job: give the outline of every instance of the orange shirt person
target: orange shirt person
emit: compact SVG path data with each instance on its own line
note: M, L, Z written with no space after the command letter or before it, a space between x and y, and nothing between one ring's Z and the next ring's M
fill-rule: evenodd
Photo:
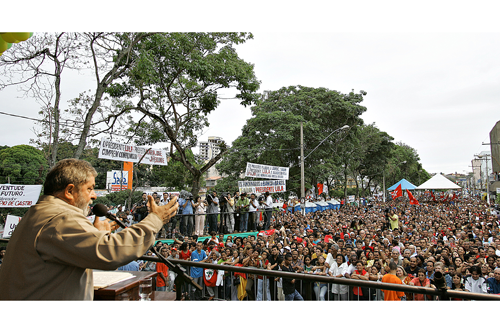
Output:
M390 273L384 275L382 279L382 283L402 284L402 281L396 275L397 265L396 263L391 261L389 264ZM384 294L384 301L400 301L403 296L405 295L404 292L399 291L387 290L382 290Z

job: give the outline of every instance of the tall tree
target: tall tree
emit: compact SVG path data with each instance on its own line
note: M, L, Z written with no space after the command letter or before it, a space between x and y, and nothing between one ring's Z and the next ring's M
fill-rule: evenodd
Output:
M305 161L305 176L309 181L309 188L321 176L319 166L329 163L339 165L338 157L341 152L342 142L350 141L355 132L357 127L363 123L360 116L366 109L361 103L366 92L344 94L324 88L314 88L299 86L292 86L269 92L252 109L252 116L243 128L242 133L234 142L229 152L217 168L220 172L231 175L236 178L245 170L247 162L290 167L289 178L286 188L300 195L300 123L303 121ZM351 129L339 131L329 137L328 136L345 125L349 125Z
M187 150L196 145L198 132L209 125L207 115L216 109L220 102L219 90L233 88L237 91L236 98L240 99L242 105L247 106L254 102L258 96L259 81L255 77L253 65L239 58L234 46L245 42L253 36L248 33L160 33L145 38L139 44L135 54L134 63L123 82L113 84L107 91L114 97L138 98L137 104L122 108L121 115L134 110L141 112L143 116L137 120L131 118L131 128L137 138L136 143L142 145L151 145L158 142L170 142L170 158L181 162L192 175L192 192L195 196L200 188L200 177L220 159L225 150L225 145L221 143L221 153L214 157L207 163L199 167L192 163L187 156Z
M45 121L39 136L43 141L48 140L47 158L51 167L55 164L58 151L60 128L60 108L62 93L62 75L65 68L78 68L78 63L76 54L79 47L76 33L44 33L36 34L26 41L15 45L0 58L0 89L13 85L19 85L26 95L34 98L41 106L40 113Z

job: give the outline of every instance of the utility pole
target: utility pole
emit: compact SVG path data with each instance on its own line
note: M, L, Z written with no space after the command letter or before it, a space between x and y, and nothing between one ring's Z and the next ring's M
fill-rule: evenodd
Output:
M303 132L303 123L301 120L300 127L300 137L301 163L301 197L300 201L301 205L301 209L304 216L305 216L305 191L304 170L304 153Z
M386 195L385 190L386 192L385 185L385 169L383 169L383 189L382 187L383 193L383 201L385 204L386 200Z

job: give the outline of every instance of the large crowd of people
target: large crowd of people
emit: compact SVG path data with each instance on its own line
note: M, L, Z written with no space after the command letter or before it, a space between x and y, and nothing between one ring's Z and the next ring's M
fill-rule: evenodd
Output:
M174 243L159 242L155 245L169 258L221 264L221 270L207 270L191 267L190 275L205 287L210 299L219 298L230 300L339 300L355 299L366 300L417 300L434 299L430 296L324 283L228 273L223 267L228 265L313 274L340 278L393 283L434 288L438 285L435 275L444 280L447 289L481 293L500 294L500 251L499 220L495 210L484 202L474 198L455 197L454 201L438 202L424 199L419 205L412 205L404 197L386 203L379 201L367 202L363 205L342 205L341 209L320 211L303 215L300 211L281 210L269 215L269 225L265 209L257 210L250 211L249 207L256 196L235 193L225 204L233 206L234 220L225 218L222 212L209 229L210 236L202 242L197 239L207 233L197 229L189 235L189 229L175 236ZM173 291L175 274L164 272L160 289ZM258 235L227 235L223 227L228 220L233 229L228 231L259 231ZM186 285L182 287L182 297L186 299L198 299L202 296ZM140 263L144 269L155 270L151 263ZM256 202L261 207L267 196ZM179 206L184 206L181 198Z

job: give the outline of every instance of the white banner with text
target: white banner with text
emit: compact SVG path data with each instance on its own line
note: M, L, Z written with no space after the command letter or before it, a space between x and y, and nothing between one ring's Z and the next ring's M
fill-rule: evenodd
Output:
M0 187L0 208L9 207L29 207L35 204L38 200L43 185L22 185L2 184Z
M3 233L3 238L10 238L16 227L21 219L22 218L17 216L11 215L7 215L6 222L5 220L5 225Z
M285 167L273 166L257 164L247 162L247 164L245 176L248 177L261 178L281 180L288 180L289 176L289 168Z
M238 181L239 192L244 193L251 194L249 193L261 194L266 192L273 193L286 192L286 180L271 180L269 181Z
M101 143L98 157L102 159L106 159L138 163L140 159L142 164L167 165L166 151L161 149L155 149L151 148L148 152L147 148L137 146L133 145L114 142L105 139L101 139ZM141 160L142 156L147 152L146 156Z

